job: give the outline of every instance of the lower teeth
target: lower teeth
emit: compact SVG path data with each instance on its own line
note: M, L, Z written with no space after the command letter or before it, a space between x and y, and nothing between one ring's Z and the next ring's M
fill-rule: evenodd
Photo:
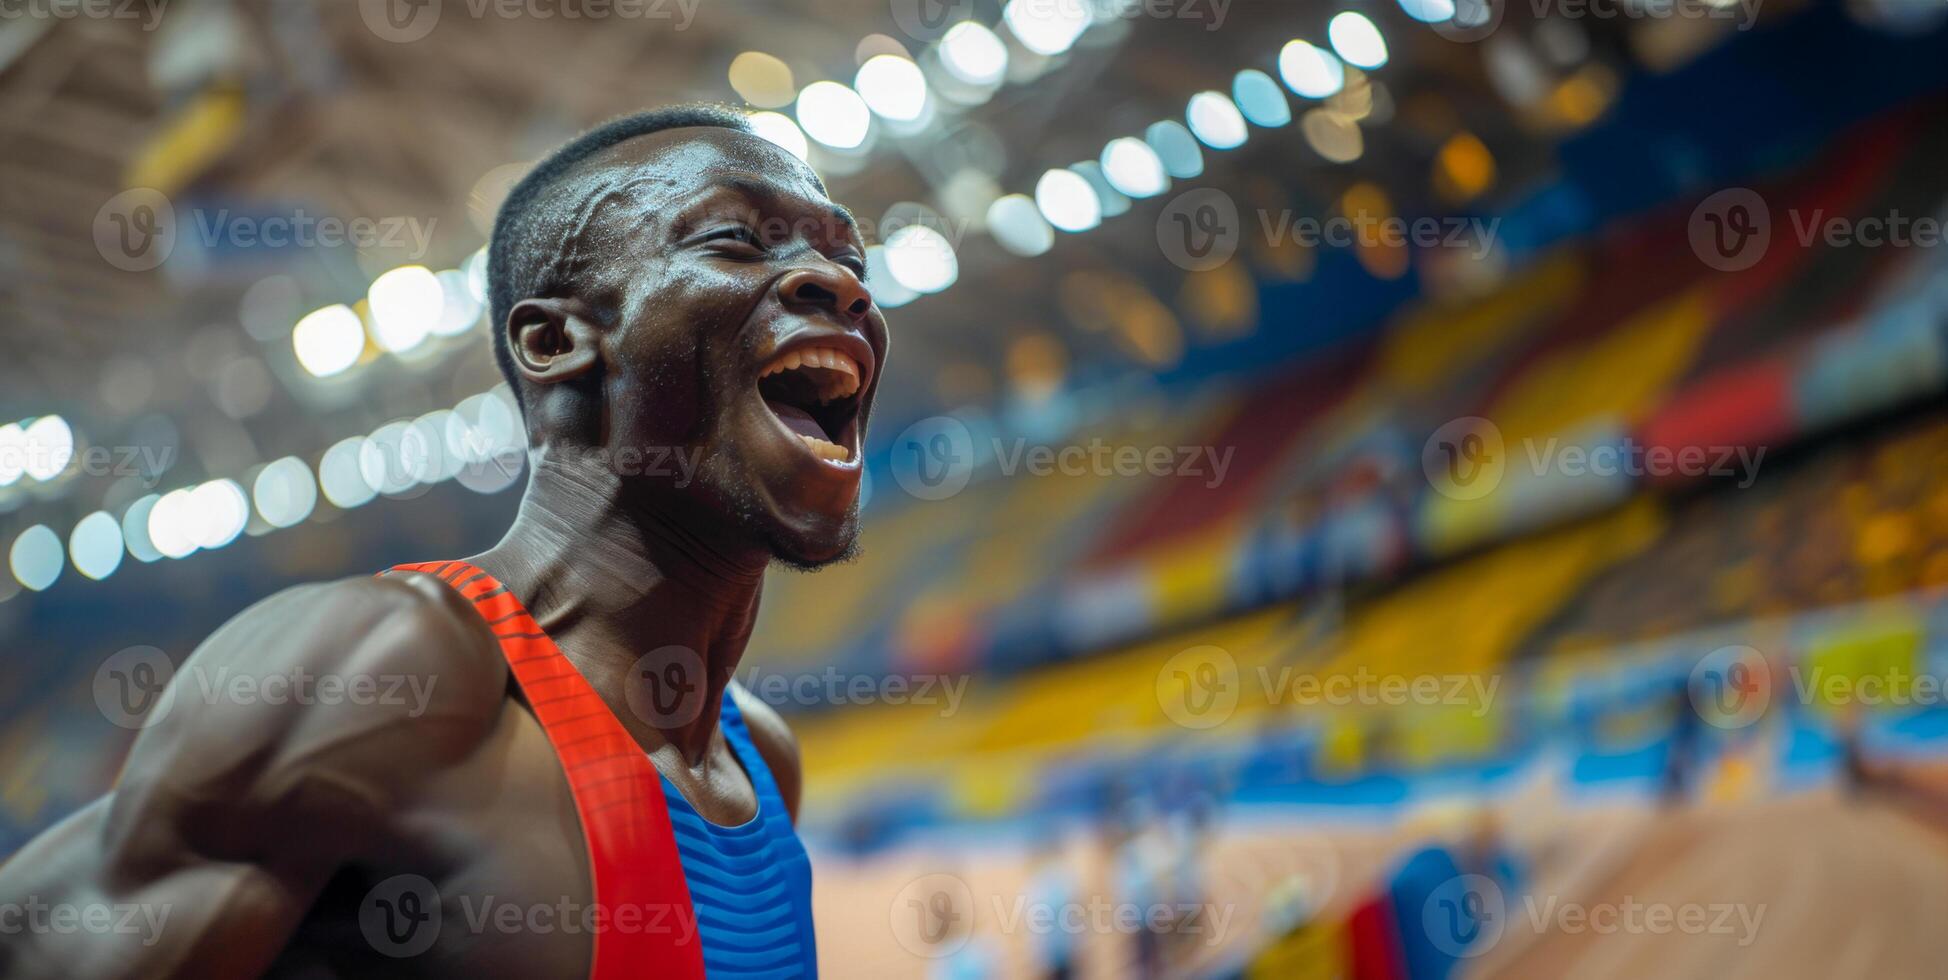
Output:
M813 453L823 459L835 461L847 461L851 457L848 450L831 442L802 434L797 434L800 439L811 449Z

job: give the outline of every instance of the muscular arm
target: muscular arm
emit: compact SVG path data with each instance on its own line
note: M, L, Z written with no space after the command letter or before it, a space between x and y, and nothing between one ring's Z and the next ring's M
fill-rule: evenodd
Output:
M794 823L798 816L802 783L800 752L797 740L784 721L770 705L733 681L731 689L760 756L764 758Z
M24 921L0 932L0 974L9 977L256 977L275 959L331 874L385 831L389 812L428 772L457 763L477 747L500 709L506 674L483 623L451 589L422 575L302 587L268 598L227 623L183 663L158 709L167 712L140 732L115 789L26 846L0 867L0 904L42 909L43 928Z

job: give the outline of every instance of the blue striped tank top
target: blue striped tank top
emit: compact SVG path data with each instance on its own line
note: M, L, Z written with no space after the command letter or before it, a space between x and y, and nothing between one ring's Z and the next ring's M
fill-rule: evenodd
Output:
M726 738L757 792L757 815L737 827L722 827L703 818L665 777L664 786L672 828L701 937L706 974L712 980L817 977L811 902L810 862L766 763L756 749L731 691L725 690L720 721Z

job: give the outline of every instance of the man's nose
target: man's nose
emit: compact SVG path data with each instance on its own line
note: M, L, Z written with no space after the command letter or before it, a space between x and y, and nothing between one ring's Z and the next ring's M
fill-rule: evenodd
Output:
M836 267L810 267L794 270L780 279L777 287L781 298L788 307L809 307L827 310L849 320L861 320L872 307L872 297L865 285L847 271Z

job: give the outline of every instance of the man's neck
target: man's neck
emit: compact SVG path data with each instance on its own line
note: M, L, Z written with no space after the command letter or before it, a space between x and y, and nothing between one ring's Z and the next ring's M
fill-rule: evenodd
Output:
M664 656L685 676L701 667L703 678L681 677L679 683L702 702L675 712L633 712L635 719L656 730L694 768L702 765L718 720L722 696L740 660L754 624L768 555L758 547L698 533L703 521L687 521L669 509L626 504L621 479L606 469L555 463L544 456L536 462L516 520L500 543L470 561L496 578L527 606L533 618L627 724L630 704L645 704L670 692L646 688L670 678L645 678L635 667L645 655L675 647L695 655ZM671 668L659 659L658 671Z

